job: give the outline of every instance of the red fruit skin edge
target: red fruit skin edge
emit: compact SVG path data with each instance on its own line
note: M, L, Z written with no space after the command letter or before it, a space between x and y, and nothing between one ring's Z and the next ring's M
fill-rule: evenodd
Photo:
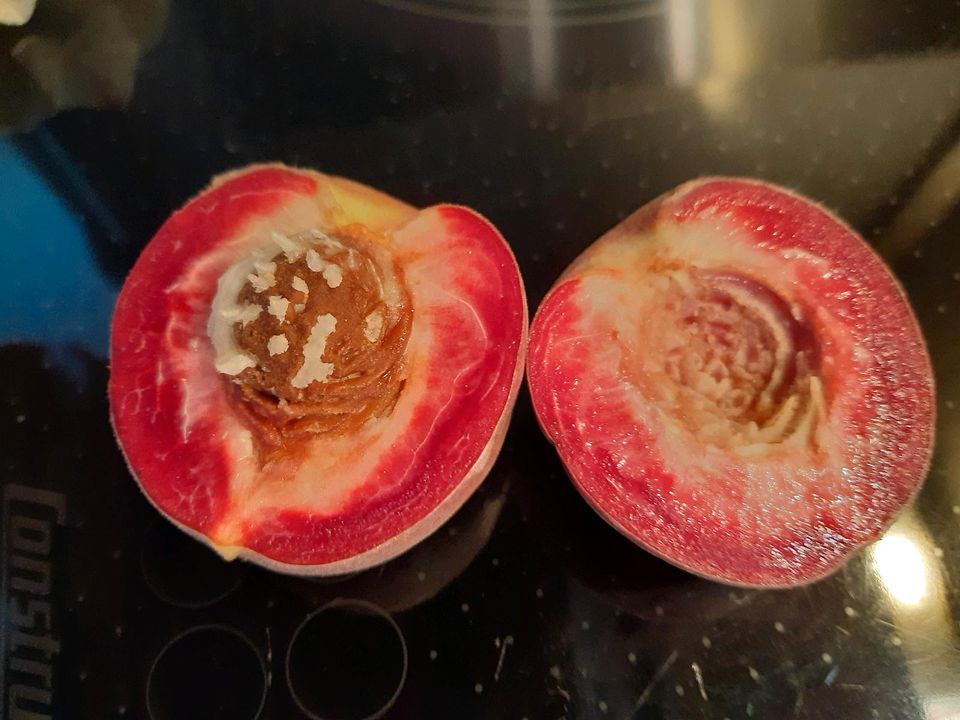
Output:
M130 468L148 499L166 516L191 535L221 551L204 533L218 523L228 508L228 459L220 442L182 444L176 419L183 399L180 384L175 378L155 378L168 311L137 306L142 297L161 297L163 289L175 283L190 262L208 251L252 216L271 213L292 195L312 195L318 187L314 177L279 166L265 166L226 176L172 215L140 256L118 299L111 336L111 355L116 362L110 377L111 420ZM482 371L497 370L483 395L459 403L433 424L429 447L419 448L420 462L406 467L407 474L418 477L420 493L403 484L404 494L382 497L376 506L352 515L362 503L362 493L332 521L317 522L303 512L289 511L265 527L249 527L244 548L233 548L236 554L275 569L298 574L335 574L369 567L393 557L430 534L466 500L488 473L500 449L523 372L527 333L527 305L516 262L503 237L480 215L458 206L439 206L423 213L466 243L478 243L494 257L508 288L508 297L487 297L477 313L487 320L484 326L500 352L490 353ZM399 203L359 184L335 180L357 192ZM402 457L386 458L377 470L388 473L401 467ZM445 443L461 448L465 441L473 443L474 452L446 453ZM295 533L279 547L273 539L278 529ZM157 447L170 448L168 453L156 454ZM363 532L374 521L375 533ZM190 236L189 244L177 239ZM513 354L515 363L505 362Z
M268 213L280 206L292 194L312 194L317 188L312 177L269 166L248 173L234 176L196 196L166 221L137 259L117 299L111 326L111 371L108 384L112 423L131 472L153 504L161 511L200 533L215 526L228 507L228 462L223 444L181 443L177 419L184 392L177 377L158 377L157 359L164 355L164 338L168 317L177 311L175 307L144 307L141 298L165 298L164 289L176 284L192 261L212 250L225 237L232 235L250 216ZM192 498L188 517L182 517L181 500L186 497ZM215 428L203 419L197 433L214 434ZM155 448L169 448L168 455L157 455ZM202 476L205 486L197 488L195 476ZM182 472L183 467L197 470L191 473Z
M618 478L615 459L592 456L571 430L577 409L565 407L562 386L571 380L560 366L548 366L549 347L562 335L562 328L576 323L581 313L576 301L578 259L572 263L544 299L533 320L528 358L528 378L535 411L544 434L553 442L573 482L594 510L623 534L652 553L692 573L733 585L770 588L790 587L814 581L834 572L859 548L878 538L919 490L928 470L934 442L935 390L931 363L916 319L903 290L888 268L858 234L828 210L789 190L758 181L733 178L705 178L685 184L645 205L607 234L653 233L660 224L675 224L721 216L744 235L754 237L758 247L775 251L794 248L827 258L841 267L863 268L862 277L867 279L865 307L853 308L838 297L839 288L829 280L811 275L803 280L818 291L822 306L848 320L865 323L873 336L872 348L883 350L886 370L892 369L891 382L881 384L851 420L863 427L883 404L900 409L909 422L893 423L883 441L883 448L872 468L872 482L885 488L871 510L880 520L867 532L851 538L841 547L810 547L802 572L779 573L758 569L749 547L739 554L729 547L709 547L698 532L678 531L676 538L657 537L659 530L630 507L623 507L609 490L608 478ZM650 432L629 416L611 408L609 421L634 426L634 441L647 452L643 471L652 487L669 488L676 480L657 452ZM784 536L783 540L814 542L818 540ZM881 302L886 297L900 302Z

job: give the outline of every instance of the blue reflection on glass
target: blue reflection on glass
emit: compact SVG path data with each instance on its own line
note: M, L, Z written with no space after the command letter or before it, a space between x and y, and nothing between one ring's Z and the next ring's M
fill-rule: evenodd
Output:
M78 347L101 357L107 357L109 344L109 323L117 292L102 275L95 262L80 221L50 189L8 138L0 138L0 272L0 343L37 343L52 346L55 356L66 346Z

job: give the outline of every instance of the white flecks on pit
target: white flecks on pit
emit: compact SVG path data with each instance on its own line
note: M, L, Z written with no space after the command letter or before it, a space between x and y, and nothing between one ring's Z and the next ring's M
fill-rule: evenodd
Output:
M26 417L26 416L22 414L16 416L16 423L21 424L25 421Z
M114 629L115 636L118 638L122 638L124 630L122 625L116 625Z
M491 559L491 563L494 567L498 567L500 562L498 558L493 558Z
M248 279L256 293L261 293L272 287L276 284L275 271L276 273L276 263L271 261L255 261L254 264L255 273L248 274Z
M635 653L631 651L627 655L628 662L633 665L637 665L637 657Z
M306 257L307 265L311 271L321 273L328 286L332 289L339 287L343 279L342 269L337 265L324 260L316 250L311 249L307 251Z
M280 322L284 322L286 317L287 311L290 305L290 301L283 296L273 295L268 298L268 313L278 320Z
M952 512L956 515L960 515L960 505L954 505L952 508Z
M278 232L273 232L270 237L278 246L286 258L288 262L295 262L302 254L304 249L302 244Z
M823 654L822 652L821 658L824 663L829 664L833 662L832 656L828 653L824 652Z
M857 612L853 607L849 606L845 606L844 610L845 614L849 617L853 617L857 616Z
M499 649L501 646L501 640L498 636L494 639L494 643L495 647Z
M774 623L774 629L779 633L783 634L787 631L783 623L779 621L778 621Z
M900 637L896 635L892 635L890 639L891 644L897 647L899 647L902 645L902 641Z
M953 409L957 406L956 405L955 401L951 400L945 400L945 405L947 409Z
M659 605L655 607L655 612L657 616L661 617L664 615L664 611L663 607Z
M608 704L604 701L602 700L598 702L598 708L602 713L606 714L608 711Z
M339 241L327 234L317 229L311 230L311 234L319 243L324 249L327 254L332 254L343 251L348 251L348 248Z
M482 683L477 682L474 687L474 692L478 695L482 694L484 688L483 687Z
M418 571L417 575L418 581L423 582L426 580L426 573L423 571Z
M313 249L309 249L306 254L306 261L309 269L314 272L322 272L325 262L318 252Z
M682 697L685 693L685 688L681 685L677 684L676 686L675 684L675 691L677 695Z
M752 680L756 682L761 678L760 673L756 669L751 666L748 666L748 672Z
M952 276L953 280L956 281L960 282L960 271L956 272L954 272Z
M271 336L268 340L266 346L270 356L275 356L283 353L287 351L289 347L289 342L286 336L281 334Z
M701 637L701 642L704 648L708 649L712 647L712 642L709 637L705 636Z
M215 368L219 373L233 376L237 375L247 368L256 367L257 363L254 358L244 353L234 353L226 355L218 355L214 363Z
M543 589L538 587L535 594L538 599L542 599L544 597L544 593Z
M582 630L586 631L590 629L590 622L585 620L581 622L581 626Z
M383 313L379 310L375 310L368 315L365 319L364 331L364 337L371 343L377 341L380 337L382 332L384 320Z
M562 674L560 669L558 665L553 665L549 670L550 676L557 680L561 678Z
M322 274L328 286L332 289L339 287L342 283L343 275L341 268L334 264L327 264L323 269Z
M124 705L119 705L117 709L118 714L122 716L126 715L127 709L128 708Z
M331 363L323 362L322 358L329 335L333 333L337 324L337 319L332 315L327 313L318 317L307 341L303 347L304 362L291 381L291 385L296 388L304 388L314 381L324 382L332 373L335 366Z
M448 528L448 534L451 538L457 535L458 531L456 527L452 526Z
M461 609L462 613L467 613L470 611L470 607L468 603L462 603L461 605Z
M299 276L294 275L291 281L291 285L294 290L300 292L304 294L309 294L309 287L304 279Z
M949 307L945 304L940 304L937 308L937 312L941 314L946 314Z
M438 656L438 654L437 650L433 649L429 651L429 658L432 660L436 660Z

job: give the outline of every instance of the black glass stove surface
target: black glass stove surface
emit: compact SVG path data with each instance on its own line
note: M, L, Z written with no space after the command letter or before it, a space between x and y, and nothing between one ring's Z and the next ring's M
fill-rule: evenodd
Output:
M745 718L960 718L960 177L960 2L831 2L498 0L351 0L208 3L179 0L41 0L31 21L0 34L0 269L0 480L2 484L2 717L280 720L287 718ZM219 171L272 159L355 178L419 206L445 201L475 206L501 229L518 257L533 309L561 270L598 235L643 203L686 179L714 173L756 176L796 188L839 212L879 250L906 287L930 344L938 380L938 445L922 495L884 536L828 580L790 591L739 590L692 577L637 549L598 518L574 491L522 393L502 456L478 494L436 535L384 567L332 581L296 579L221 560L168 525L140 495L112 438L105 395L109 320L119 286L138 253L164 219Z

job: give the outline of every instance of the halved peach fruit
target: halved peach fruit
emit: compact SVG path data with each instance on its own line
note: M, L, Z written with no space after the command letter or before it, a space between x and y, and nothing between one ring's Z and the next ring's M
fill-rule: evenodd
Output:
M934 415L932 371L924 340L902 289L882 261L854 231L812 201L763 182L737 179L706 179L685 184L637 211L589 247L561 276L538 309L531 332L528 379L536 414L580 492L603 518L637 544L689 571L727 583L766 587L798 585L830 573L861 545L877 538L922 484L932 451Z
M277 165L250 167L221 177L167 221L142 252L121 291L113 318L109 391L113 425L132 472L149 500L178 526L230 558L238 556L282 572L309 575L343 574L385 562L423 539L453 514L487 476L501 447L522 376L527 337L526 299L516 263L507 243L491 224L470 209L447 204L419 210L355 182Z

